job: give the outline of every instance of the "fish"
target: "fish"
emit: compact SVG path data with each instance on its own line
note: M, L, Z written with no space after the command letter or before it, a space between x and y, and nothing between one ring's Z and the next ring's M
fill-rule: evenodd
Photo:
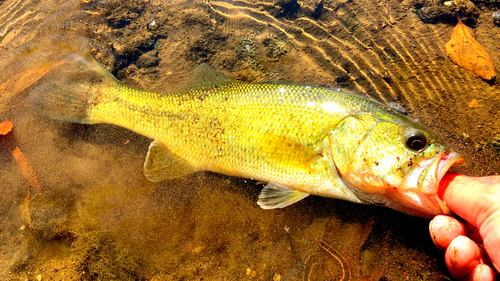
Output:
M64 55L35 83L29 87L28 99L42 115L63 121L86 124L105 123L123 127L152 139L143 168L145 177L153 182L177 179L199 171L209 171L231 176L253 179L267 184L260 192L257 203L263 209L283 208L312 195L388 207L413 216L430 217L440 214L452 214L438 194L439 182L448 169L463 163L465 159L452 149L435 133L385 104L337 89L287 82L245 82L236 80L206 64L199 65L185 88L176 92L157 93L131 88L120 82L90 55L70 53Z

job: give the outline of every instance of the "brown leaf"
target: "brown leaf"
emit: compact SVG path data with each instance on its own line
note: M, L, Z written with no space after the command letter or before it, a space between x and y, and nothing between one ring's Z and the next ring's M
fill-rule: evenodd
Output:
M41 186L39 183L35 173L26 157L17 146L12 149L13 158L14 157L21 171L21 172L25 177L31 186L36 189L39 194L41 191Z
M489 80L493 79L496 76L492 59L485 49L475 40L472 30L461 22L460 18L458 23L452 32L451 39L445 44L447 56L459 66L474 73L484 79Z
M0 135L7 135L12 129L13 125L12 121L8 120L1 122L0 125Z
M0 96L8 99L13 97L17 95L32 85L40 79L47 73L54 68L67 62L63 60L50 64L46 64L42 65L37 68L31 68L23 72L17 73L9 79L1 84L0 85Z
M35 173L26 157L17 146L13 142L12 138L6 137L5 140L8 147L10 149L15 160L22 173L25 177L31 186L39 193L41 192L41 187ZM0 135L7 135L11 131L13 126L13 122L9 120L0 123Z

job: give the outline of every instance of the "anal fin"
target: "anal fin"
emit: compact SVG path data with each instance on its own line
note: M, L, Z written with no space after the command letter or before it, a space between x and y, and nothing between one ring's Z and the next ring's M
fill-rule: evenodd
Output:
M288 206L301 200L310 195L310 194L302 192L286 187L271 183L268 183L261 192L258 199L257 203L261 208L266 209L270 209L283 208Z
M174 154L163 144L156 140L151 143L149 148L145 163L144 162L143 173L147 179L153 182L157 182L172 179L179 178L198 171L198 170L182 158Z

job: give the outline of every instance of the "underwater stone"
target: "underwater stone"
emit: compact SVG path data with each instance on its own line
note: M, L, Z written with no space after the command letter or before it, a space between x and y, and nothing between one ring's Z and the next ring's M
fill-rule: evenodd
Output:
M493 16L493 21L495 25L500 25L500 10L498 10L494 12L492 16Z
M497 134L490 143L493 147L497 149L497 150L500 154L500 134Z
M474 3L468 0L452 1L436 1L426 0L422 1L418 0L414 5L417 10L416 12L423 22L432 23L439 21L443 21L448 22L453 19L456 19L457 15L460 15L462 21L467 21L470 23L476 22L480 12Z
M147 26L148 30L151 30L152 31L157 29L159 25L158 24L155 20L152 20Z
M422 7L421 9L417 11L418 16L420 17L422 21L427 22L432 22L436 20L440 15L441 13L438 7L432 6L425 6L427 7Z

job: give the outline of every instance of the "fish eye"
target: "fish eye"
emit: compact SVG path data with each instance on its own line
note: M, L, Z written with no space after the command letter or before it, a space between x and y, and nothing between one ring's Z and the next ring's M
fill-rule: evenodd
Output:
M414 130L409 132L406 136L406 144L408 148L415 151L419 151L425 148L427 144L427 139L424 133L420 131Z

